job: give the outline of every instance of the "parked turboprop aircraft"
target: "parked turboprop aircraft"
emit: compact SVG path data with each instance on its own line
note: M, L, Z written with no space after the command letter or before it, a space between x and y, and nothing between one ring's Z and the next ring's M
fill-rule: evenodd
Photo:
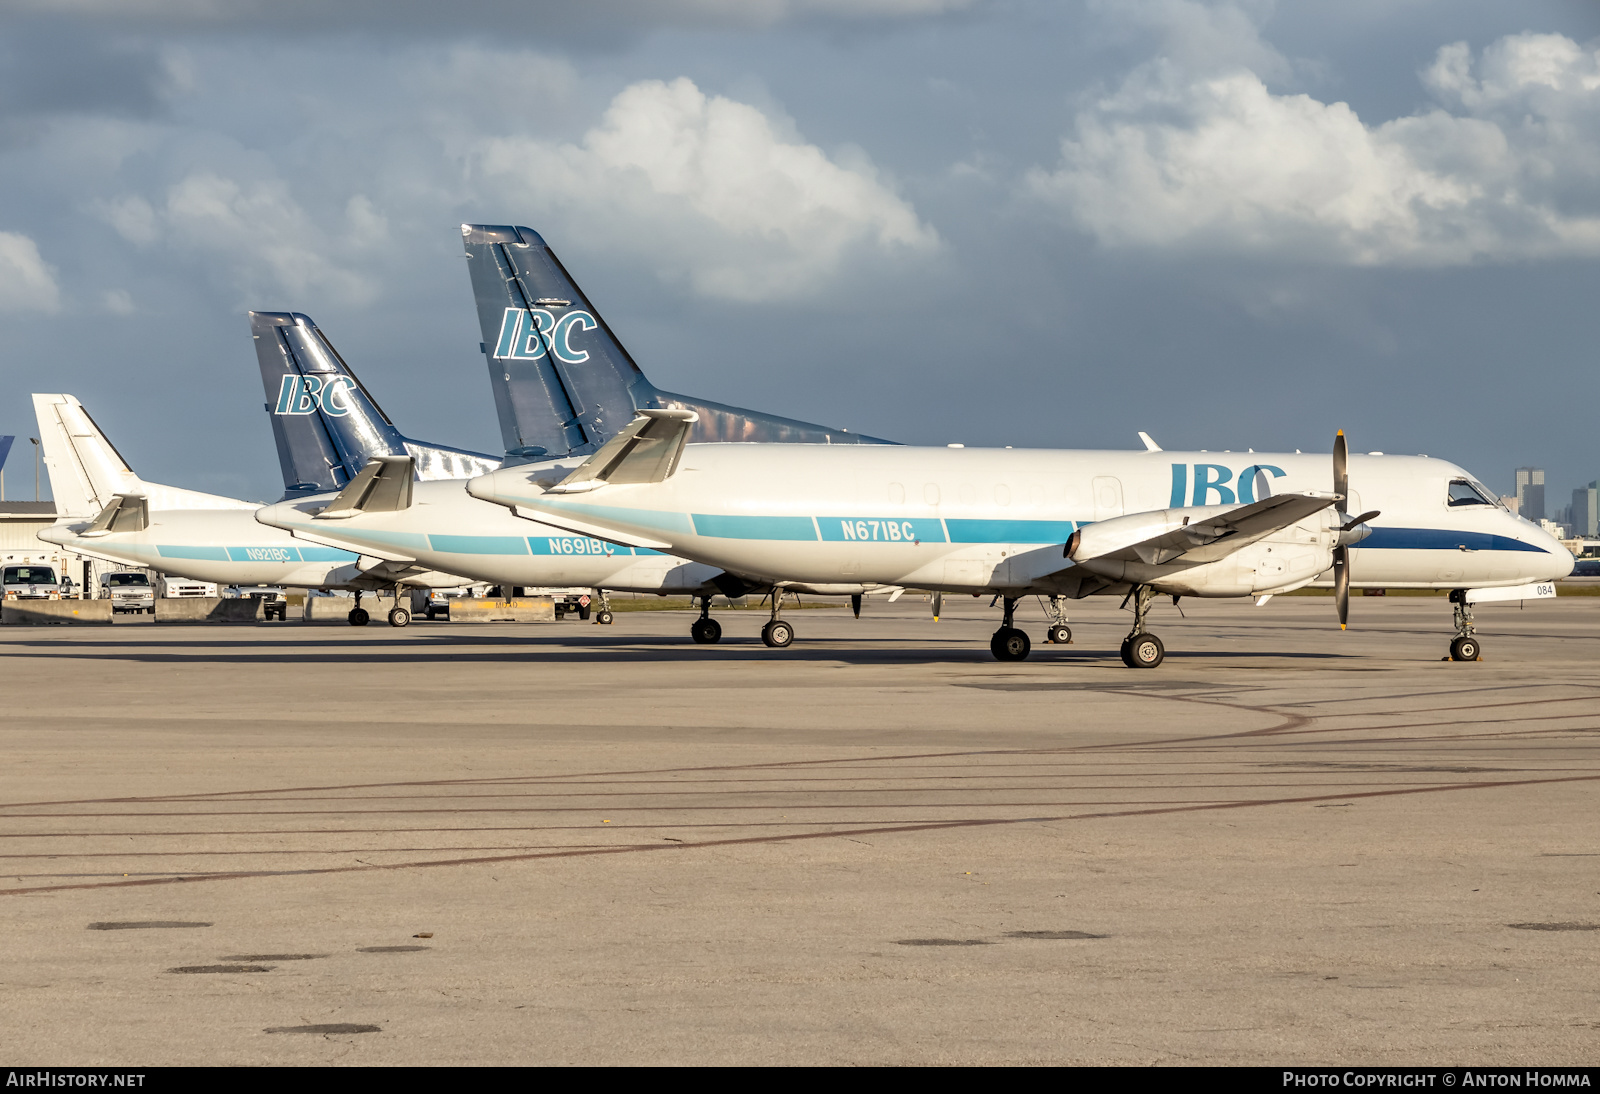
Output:
M357 597L349 622L360 626L370 618L359 602L362 592L410 586L461 587L471 580L331 542L307 543L261 527L252 517L258 504L140 481L75 398L63 394L33 396L59 517L39 538L97 557L218 584L266 585L355 590ZM322 333L307 317L285 313L250 313L251 326L288 497L344 486L372 456L404 455L425 477L460 477L500 466L496 457L412 440L398 433ZM390 623L404 626L410 615L397 595Z
M843 431L660 391L647 379L543 240L529 228L464 224L463 233L505 443L512 459L573 455L570 468L631 422L638 407L674 407L694 414L695 438L853 446L891 443ZM608 618L606 591L641 592L699 597L703 612L692 630L698 641L717 641L721 626L709 616L709 598L716 593L735 596L771 586L742 581L720 570L645 548L636 549L547 527L531 526L504 508L468 497L459 483L411 482L414 453L393 453L377 458L335 496L297 496L261 510L259 520L310 542L337 543L387 558L448 570L492 584L541 587L588 586L601 594L602 618ZM789 584L796 590L858 597L869 589L855 581ZM353 404L336 419L321 422L324 433L362 432L364 408ZM326 407L309 407L311 418L328 413Z
M397 566L389 560L334 545L298 542L286 534L261 527L253 518L259 504L142 481L129 467L73 396L55 394L33 396L58 514L57 523L37 533L39 538L83 554L220 585L266 585L366 591L394 588L397 582L432 587L458 587L471 583L468 579L412 566ZM358 606L350 614L351 624L366 624L368 614ZM409 613L397 602L392 614L402 613L409 622Z
M1135 611L1121 655L1131 667L1154 667L1165 649L1145 625L1154 595L1263 598L1304 586L1333 569L1341 625L1347 620L1349 587L1450 588L1457 612L1453 659L1478 659L1471 606L1474 601L1555 595L1552 581L1572 571L1573 557L1557 540L1501 507L1490 492L1457 465L1425 457L1372 455L1348 457L1341 432L1330 468L1327 456L1258 453L1142 452L688 444L693 411L649 408L578 468L512 466L471 481L467 492L533 520L631 547L674 552L758 584L853 582L1000 594L1006 609L990 648L1001 661L1026 658L1031 641L1013 625L1013 609L1023 595L1121 594ZM769 646L787 646L794 635L776 599L763 638Z

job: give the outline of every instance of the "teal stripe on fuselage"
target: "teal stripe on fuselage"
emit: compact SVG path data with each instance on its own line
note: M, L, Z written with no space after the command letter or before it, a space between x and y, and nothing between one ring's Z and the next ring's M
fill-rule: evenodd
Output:
M474 536L433 534L428 537L435 552L481 555L525 555L530 553L526 538L514 536Z
M216 561L225 562L230 561L227 550L223 547L183 545L158 545L157 549L160 557L196 561Z
M691 514L695 531L698 535L718 538L784 541L816 541L818 537L816 527L811 517L784 516L758 516Z
M329 562L348 563L357 561L359 556L355 553L340 549L325 547L304 546L299 548L301 559L306 562Z
M1046 544L1065 543L1076 529L1073 521L1043 521L1012 519L945 519L950 543L991 543Z

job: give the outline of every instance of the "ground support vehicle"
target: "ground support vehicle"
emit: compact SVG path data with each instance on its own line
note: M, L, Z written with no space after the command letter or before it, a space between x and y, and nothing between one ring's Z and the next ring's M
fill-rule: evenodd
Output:
M139 571L114 571L100 575L97 599L111 600L113 613L155 614L155 591L147 574Z

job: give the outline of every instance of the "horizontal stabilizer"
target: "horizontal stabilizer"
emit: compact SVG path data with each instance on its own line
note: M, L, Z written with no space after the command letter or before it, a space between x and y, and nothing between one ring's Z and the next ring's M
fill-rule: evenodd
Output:
M78 534L83 538L94 538L116 533L144 531L149 525L148 500L142 495L117 494L88 528Z
M365 513L395 512L409 508L412 502L414 474L413 463L411 456L378 456L373 458L315 519L346 519Z
M697 415L691 410L640 410L636 418L561 482L550 488L549 493L572 493L590 490L610 484L637 484L659 482L670 476L675 469Z

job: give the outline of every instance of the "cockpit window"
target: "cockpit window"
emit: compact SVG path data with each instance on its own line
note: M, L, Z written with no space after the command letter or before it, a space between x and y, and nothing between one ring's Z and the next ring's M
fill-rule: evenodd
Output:
M1457 479L1450 482L1448 507L1485 505L1493 506L1498 504L1481 485L1466 479Z

